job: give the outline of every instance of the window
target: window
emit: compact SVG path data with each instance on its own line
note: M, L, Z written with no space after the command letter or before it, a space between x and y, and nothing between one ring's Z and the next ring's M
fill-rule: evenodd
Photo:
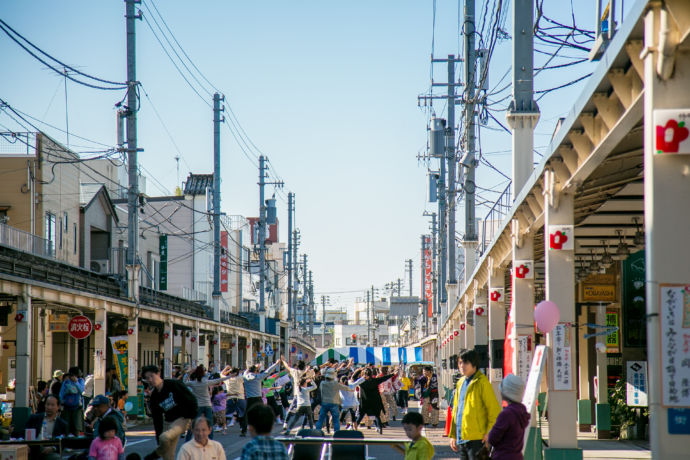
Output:
M78 239L77 234L77 225L75 222L73 225L73 236L74 234L73 241L73 252L76 256L77 252Z
M45 231L45 235L44 237L47 242L46 252L50 255L55 255L56 231L56 216L48 211L45 216L45 223L44 227Z
M63 228L62 224L63 220L61 217L59 220L60 225L59 228L59 249L62 249L63 239Z
M68 213L66 212L63 213L64 232L66 234L68 234L68 228L69 230L68 221Z

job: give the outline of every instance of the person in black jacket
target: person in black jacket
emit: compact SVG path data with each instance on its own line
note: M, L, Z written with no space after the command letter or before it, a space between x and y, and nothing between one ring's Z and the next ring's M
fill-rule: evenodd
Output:
M197 402L196 398L183 382L177 380L160 378L160 369L156 366L145 366L142 370L142 379L152 387L149 403L158 445L157 449L146 456L145 460L155 459L161 457L165 460L174 460L177 443L180 437L190 426L197 413Z
M54 395L50 394L44 399L45 407L45 412L34 414L30 416L25 425L26 429L36 429L36 439L43 440L53 439L59 436L64 436L68 434L68 426L67 422L58 416L59 404L58 398ZM49 446L43 447L32 447L30 458L53 459L51 458L59 459L60 457L54 447ZM13 437L24 437L25 433L14 433Z
M365 415L375 418L377 424L378 432L382 434L383 424L380 417L381 412L384 411L383 403L380 395L378 385L395 376L392 374L385 375L378 377L374 377L374 369L368 368L365 373L367 379L360 384L360 399L361 397L360 413L356 423L360 424Z

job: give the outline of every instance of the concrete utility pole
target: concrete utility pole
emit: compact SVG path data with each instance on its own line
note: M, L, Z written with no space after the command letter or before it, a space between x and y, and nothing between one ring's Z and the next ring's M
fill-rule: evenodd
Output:
M312 272L310 269L309 274L309 301L310 323L310 330L309 334L312 338L314 334L315 305L313 296L314 292L313 287L313 279Z
M294 271L293 278L293 291L294 295L293 300L293 328L297 327L296 326L297 320L297 305L299 288L298 267L298 259L299 233L297 230L293 230L292 235L293 245L292 256L292 266ZM295 203L294 192L293 195L293 217L295 213ZM293 218L293 227L294 225L294 216Z
M455 138L454 132L455 126L455 64L457 61L454 55L448 55L447 64L448 74L447 97L448 113L447 111L446 147L446 157L448 168L448 190L447 197L448 219L446 239L447 243L448 257L448 283L452 285L457 285L456 266L456 254L455 231L456 218L455 214L456 208L456 161Z
M533 97L533 81L534 77L533 66L533 0L516 0L513 4L514 27L513 42L513 64L512 77L513 97L509 105L506 117L508 123L513 131L512 142L512 170L513 174L512 185L512 196L513 202L524 186L533 169L533 133L540 116L539 108Z
M303 254L303 281L304 279L302 310L302 316L301 320L304 326L305 333L308 329L309 319L308 312L309 293L308 272L309 274L307 262L308 259L307 254Z
M367 290L367 346L371 346L372 342L371 337L371 310L370 306L371 292ZM373 285L372 287L372 292L373 290Z
M411 259L407 259L406 261L407 269L409 277L409 296L411 297L413 294L413 260ZM422 262L423 260L423 254L422 256Z
M325 339L326 309L325 311L326 303L326 302L330 300L328 296L323 295L321 296L322 306L322 348L326 348Z
M438 303L439 306L446 301L446 287L447 251L446 189L445 136L445 132L446 120L439 118L432 118L431 122L430 145L430 152L432 157L439 158L440 170L439 168L438 191L438 216L439 220L436 233L438 234L438 246L439 256L437 262L436 279Z
M429 323L428 300L426 296L426 261L425 257L427 240L427 235L421 235L421 252L420 263L421 283L421 287L420 296L422 307L422 312L424 320L425 328L425 334L428 335L430 334L429 327Z
M140 267L138 258L139 234L139 218L138 214L139 204L138 163L137 128L137 90L138 82L136 78L136 39L135 22L140 16L135 13L135 5L140 2L136 0L126 0L126 37L127 59L127 106L126 110L127 124L128 190L128 241L127 260L129 280L129 297L138 301L139 294L138 281Z
M213 195L214 256L213 281L213 312L215 321L220 321L221 274L220 271L221 247L220 234L220 216L221 212L220 185L220 124L222 120L220 114L223 110L219 104L225 99L218 93L213 94L213 133L214 155L214 172ZM217 356L213 358L219 359Z
M274 185L281 188L284 183L280 181L270 182L266 182L267 172L266 157L262 155L259 158L259 180L258 184L260 188L260 205L259 228L260 264L260 296L259 313L265 312L265 294L266 262L266 250L265 241L267 237L266 232L267 223L266 216L265 185Z
M465 233L463 241L465 263L464 280L467 286L476 265L476 250L478 243L478 237L476 233L475 198L475 107L478 91L476 87L476 76L475 71L477 59L475 44L475 0L465 0L465 6L463 27L464 33L464 55L465 59L464 74L465 81L464 102L465 143L465 154L461 163L466 169L464 175L465 213Z
M287 291L288 297L288 322L292 323L294 320L293 301L294 297L293 290L293 267L292 262L293 240L292 236L293 228L293 208L294 204L293 199L294 194L290 191L288 194L288 237L287 260L286 267L288 274L288 287Z
M397 280L397 296L400 297L401 295L402 284L402 280L403 279L399 278Z

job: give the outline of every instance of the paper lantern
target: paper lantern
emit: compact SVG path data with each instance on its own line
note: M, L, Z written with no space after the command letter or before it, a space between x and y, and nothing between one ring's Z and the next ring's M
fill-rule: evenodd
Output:
M550 333L558 323L560 319L560 312L558 307L555 303L548 300L544 300L537 305L534 311L534 318L539 330L545 333Z

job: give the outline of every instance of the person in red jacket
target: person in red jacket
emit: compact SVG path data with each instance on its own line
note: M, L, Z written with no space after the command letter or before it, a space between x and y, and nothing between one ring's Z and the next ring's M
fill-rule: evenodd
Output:
M508 404L499 414L493 427L488 436L488 442L492 447L491 460L523 460L524 434L530 420L530 416L525 407L521 402L524 388L523 380L518 376L509 373L500 384L500 389L502 397Z

